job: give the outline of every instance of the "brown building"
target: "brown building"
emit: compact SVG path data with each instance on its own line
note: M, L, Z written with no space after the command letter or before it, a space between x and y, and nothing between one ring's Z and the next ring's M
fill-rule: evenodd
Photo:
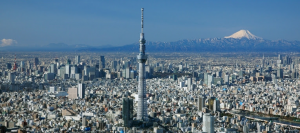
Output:
M69 88L68 91L68 98L71 99L77 99L77 97L78 93L77 88L73 87L74 88Z

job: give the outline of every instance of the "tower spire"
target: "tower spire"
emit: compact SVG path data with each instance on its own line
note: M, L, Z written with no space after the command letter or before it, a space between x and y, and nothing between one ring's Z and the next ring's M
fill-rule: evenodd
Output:
M141 33L143 33L143 28L144 28L143 24L144 18L143 14L144 8L141 8Z
M145 45L143 45L147 42L146 41L144 37L144 31L143 33L144 26L143 22L144 20L143 11L144 13L144 8L141 8L141 27L140 40L139 39L140 43L140 53L146 54L145 53Z

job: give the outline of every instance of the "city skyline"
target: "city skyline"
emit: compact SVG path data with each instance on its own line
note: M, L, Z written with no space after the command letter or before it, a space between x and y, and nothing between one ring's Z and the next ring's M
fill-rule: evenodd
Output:
M256 132L271 133L276 132L299 133L300 127L300 41L274 40L280 31L282 37L299 39L297 25L300 20L297 16L297 6L300 2L293 1L285 2L274 1L270 2L264 1L249 2L245 1L184 1L154 1L149 2L107 1L49 1L22 1L18 2L10 1L0 2L0 37L0 132L37 133L49 132L76 133L90 132L151 133L235 133L239 132L248 133ZM272 32L267 35L264 31Z
M183 39L212 38L216 37L221 38L228 36L242 29L249 30L254 34L265 39L276 40L282 39L291 40L300 40L298 35L300 30L296 25L300 22L300 19L297 14L299 10L296 5L298 5L299 1L290 1L286 2L278 1L257 1L253 2L247 1L218 1L214 2L200 1L191 1L185 2L175 1L169 2L165 1L161 2L124 2L118 1L119 5L112 2L98 2L94 1L84 2L75 1L69 2L53 1L49 2L43 1L20 1L16 2L2 1L0 5L1 9L0 17L2 18L0 27L2 30L0 33L1 46L13 45L24 46L37 46L46 45L51 43L80 44L84 44L94 46L116 46L130 44L136 42L135 36L139 33L139 29L137 28L139 16L138 11L141 7L147 8L146 16L150 16L147 19L147 36L149 41L163 41L161 42L175 41Z

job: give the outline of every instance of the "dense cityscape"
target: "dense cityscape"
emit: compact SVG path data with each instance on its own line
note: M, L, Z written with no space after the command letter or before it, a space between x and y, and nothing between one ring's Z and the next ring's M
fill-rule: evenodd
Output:
M300 54L299 27L295 26L300 22L298 15L298 1L279 2L259 1L254 2L234 1L205 2L201 1L176 1L146 2L76 1L68 2L55 0L51 2L45 1L38 1L0 2L1 13L0 36L0 133L300 133ZM144 7L140 11L140 16L137 15L137 6L145 5L150 13L146 15L146 29L144 25ZM231 35L219 37L236 29L240 29ZM259 34L257 37L244 27L248 28ZM282 36L291 40L277 39ZM258 36L268 36L270 40Z
M299 132L299 93L297 89L299 85L298 75L299 65L299 53L268 53L264 54L254 53L171 53L167 54L157 53L150 53L145 65L147 112L148 119L142 121L137 119L138 103L138 82L139 64L136 57L137 53L46 53L40 52L20 53L14 55L7 53L1 53L1 118L1 131L13 132L19 130L33 132L82 132L86 131L97 132L153 132L157 133L164 132L288 132Z

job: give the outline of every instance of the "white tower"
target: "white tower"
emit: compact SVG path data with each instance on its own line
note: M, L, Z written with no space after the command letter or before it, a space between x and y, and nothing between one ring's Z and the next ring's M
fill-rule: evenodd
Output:
M141 12L141 26L140 41L139 39L140 45L140 52L137 56L137 59L139 63L139 73L138 90L138 105L137 120L146 120L147 118L147 108L146 91L145 73L145 63L147 59L147 57L145 53L145 45L146 41L144 37L143 28L143 13L144 9L142 7Z

